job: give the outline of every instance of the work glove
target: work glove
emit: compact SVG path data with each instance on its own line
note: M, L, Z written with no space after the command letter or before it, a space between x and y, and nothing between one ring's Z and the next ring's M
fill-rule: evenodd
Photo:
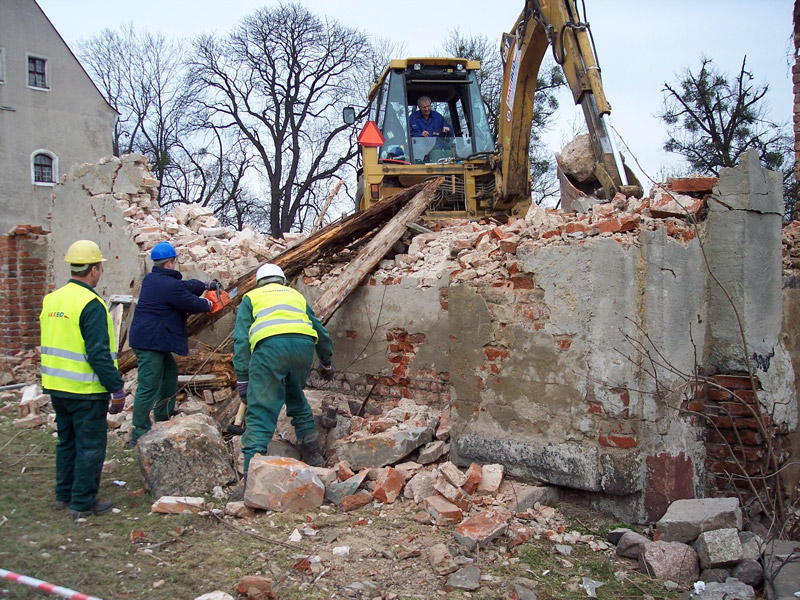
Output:
M218 280L214 279L216 280L205 281L204 284L205 290L215 290L222 289L221 283Z
M240 382L237 382L236 386L238 395L243 403L247 404L247 399L248 381L244 381Z
M113 393L110 407L108 411L111 414L116 414L120 413L123 409L125 404L126 396L124 389L123 388Z
M335 370L332 364L328 363L329 364L322 364L320 370L320 375L323 380L328 381L334 380Z

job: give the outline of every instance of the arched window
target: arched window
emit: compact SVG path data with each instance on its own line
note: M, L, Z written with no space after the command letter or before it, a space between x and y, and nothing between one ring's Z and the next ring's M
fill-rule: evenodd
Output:
M32 183L42 185L51 185L55 183L58 172L58 164L57 157L49 151L43 150L37 150L32 155Z

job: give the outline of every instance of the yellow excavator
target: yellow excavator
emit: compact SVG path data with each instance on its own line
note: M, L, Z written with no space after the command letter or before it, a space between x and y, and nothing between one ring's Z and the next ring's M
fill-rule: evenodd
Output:
M445 176L425 217L430 220L451 217L479 218L496 215L524 216L531 202L529 145L538 71L546 50L552 45L555 60L561 65L576 104L582 105L594 153L596 187L589 192L601 199L611 200L619 191L627 196L642 196L642 187L622 159L607 121L611 108L605 96L588 26L580 17L574 0L528 0L511 33L504 34L501 46L504 69L497 141L493 139L478 83L479 62L462 58L411 58L392 61L369 91L369 118L358 136L362 149L358 180L357 204L361 210L429 178ZM411 118L421 98L443 117L449 131L425 137L412 135ZM355 123L355 110L351 106L344 110L345 122ZM572 185L562 173L558 173L563 187Z

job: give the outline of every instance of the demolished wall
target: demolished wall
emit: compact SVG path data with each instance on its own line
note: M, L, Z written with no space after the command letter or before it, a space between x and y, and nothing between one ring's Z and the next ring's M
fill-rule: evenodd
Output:
M713 457L707 455L705 421L685 408L706 393L690 383L696 366L702 375L740 373L746 369L738 321L719 284L731 295L744 329L765 418L772 431L794 431L798 425L794 373L781 338L781 202L777 177L758 166L757 157L748 156L737 169L725 170L708 203L709 217L695 228L684 222L695 218L703 205L684 195L685 208L670 209L628 201L595 207L592 215L567 215L532 209L525 224L451 227L418 243L380 270L350 298L329 323L335 338L337 367L346 371L343 383L364 395L375 383L386 393L428 401L452 401L451 460L464 467L472 462L505 464L508 473L590 492L599 506L637 523L658 517L665 501L714 493ZM445 245L449 261L437 263ZM706 259L717 280L709 276Z

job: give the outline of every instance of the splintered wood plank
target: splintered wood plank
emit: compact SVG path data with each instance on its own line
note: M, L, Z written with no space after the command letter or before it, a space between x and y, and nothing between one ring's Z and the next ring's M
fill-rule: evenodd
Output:
M322 323L326 324L335 312L352 292L403 235L406 229L407 222L414 222L426 210L443 178L438 178L431 181L398 213L380 231L358 254L317 300L314 306L315 313Z

